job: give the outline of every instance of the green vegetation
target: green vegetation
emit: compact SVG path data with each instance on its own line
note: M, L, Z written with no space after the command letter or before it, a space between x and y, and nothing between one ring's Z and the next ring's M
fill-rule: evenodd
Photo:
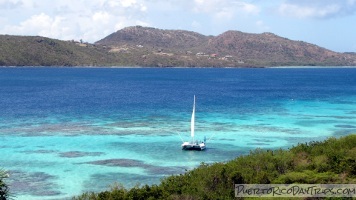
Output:
M0 200L6 200L9 196L9 189L7 185L5 184L4 179L8 177L8 175L5 170L0 169Z
M93 44L73 41L64 41L42 37L0 35L0 66L132 66L165 67L254 67L277 66L354 66L356 62L356 53L338 53L305 42L289 40L270 33L252 34L235 31L228 31L217 36L205 36L195 32L179 30L164 30L138 26L125 28L114 33Z
M239 157L226 163L204 164L203 162L199 167L184 174L170 176L163 179L159 185L150 185L138 186L128 190L119 185L113 186L110 190L98 193L85 193L72 199L79 200L99 200L106 199L110 200L129 199L184 199L188 200L193 199L234 199L234 184L273 184L279 184L283 183L288 184L295 183L308 184L345 183L343 184L356 183L356 135L350 135L339 139L331 138L322 142L311 142L307 144L300 144L287 150L263 150L259 149L251 151L249 155Z
M4 36L0 36L0 66L96 66L104 63L108 65L121 65L120 60L114 55L101 48L88 44L71 41L62 41L43 37L21 36L10 36L6 35Z

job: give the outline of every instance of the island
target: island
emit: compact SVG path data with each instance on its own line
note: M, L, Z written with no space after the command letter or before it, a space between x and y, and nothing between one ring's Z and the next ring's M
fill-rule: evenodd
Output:
M228 31L216 36L206 36L195 32L182 30L165 30L148 27L134 26L119 30L92 44L81 40L77 41L73 40L65 41L37 36L22 36L0 35L0 66L59 66L76 67L80 66L111 67L264 67L287 66L356 66L356 53L351 52L341 53L332 51L307 42L290 40L271 33L254 34L237 31Z

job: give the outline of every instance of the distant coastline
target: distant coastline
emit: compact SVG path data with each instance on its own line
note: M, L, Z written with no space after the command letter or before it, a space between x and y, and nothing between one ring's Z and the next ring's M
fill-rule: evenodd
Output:
M356 66L276 66L254 67L185 67L175 66L173 67L165 67L163 68L170 69L197 69L201 68L202 69L207 69L212 68L219 69L328 69L347 68L354 69ZM0 66L0 68L73 68L104 69L141 69L139 68L146 69L152 69L161 68L163 67L151 66L153 67L145 66Z
M256 68L310 66L356 66L356 53L339 53L315 45L300 41L296 41L281 37L271 33L251 34L238 31L227 31L217 36L207 36L193 32L181 30L165 30L146 27L136 26L122 29L92 44L78 41L65 41L37 36L22 36L0 35L0 66L26 66L87 67L118 67L122 68L129 67L207 67Z

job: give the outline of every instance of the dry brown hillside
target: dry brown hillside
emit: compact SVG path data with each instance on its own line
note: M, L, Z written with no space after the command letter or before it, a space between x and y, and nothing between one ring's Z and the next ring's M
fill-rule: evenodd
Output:
M254 67L277 66L356 66L356 53L338 53L315 45L300 41L294 41L271 33L253 34L236 31L228 31L216 36L206 36L195 32L180 30L166 30L137 26L122 29L93 44L71 41L64 41L36 36L18 36L0 35L0 66L123 66L176 67Z

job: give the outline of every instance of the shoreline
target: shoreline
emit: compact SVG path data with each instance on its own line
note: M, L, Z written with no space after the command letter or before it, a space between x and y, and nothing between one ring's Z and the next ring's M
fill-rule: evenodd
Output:
M95 69L99 68L106 69L137 69L144 68L151 69L149 68L156 69L208 69L328 69L349 68L356 68L356 66L275 66L253 67L178 67L180 66L174 67L164 67L150 66L152 67L146 66L0 66L0 68L67 68L65 69L72 68L84 68L88 69L91 68Z

